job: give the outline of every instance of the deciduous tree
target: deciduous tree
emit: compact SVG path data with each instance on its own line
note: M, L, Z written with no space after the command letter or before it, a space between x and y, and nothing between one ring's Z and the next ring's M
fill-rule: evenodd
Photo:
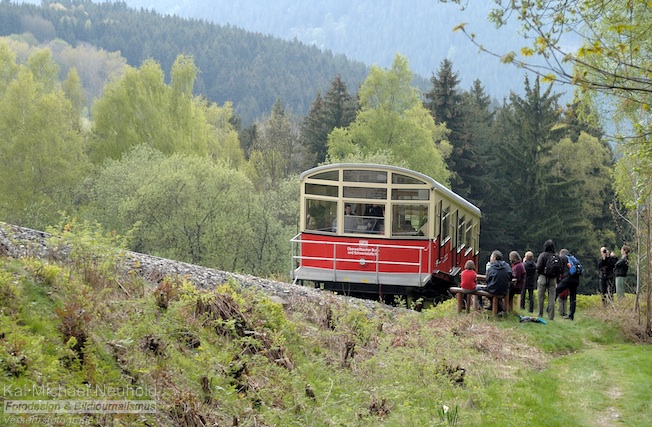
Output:
M329 136L329 157L331 162L338 161L352 155L370 155L384 151L392 154L392 164L400 163L407 167L428 175L446 185L450 185L450 173L445 163L445 159L450 153L450 144L445 140L448 130L443 125L436 125L430 114L422 105L417 89L411 86L412 75L405 57L397 55L390 70L373 67L359 92L360 108L353 123L346 128L336 128Z
M197 70L189 57L179 56L171 69L173 77L171 86L164 83L164 74L159 64L151 60L146 61L139 69L128 68L124 75L106 86L104 96L96 101L93 106L93 127L96 137L93 149L93 157L96 162L100 162L107 158L118 159L126 151L135 145L146 144L167 154L180 153L215 156L227 152L231 153L229 159L237 163L241 162L242 156L233 152L234 130L228 118L231 114L229 105L225 114L228 120L219 120L218 107L192 96L191 90ZM216 130L215 125L223 126ZM226 140L219 140L220 136Z
M120 160L107 160L85 185L83 191L87 200L84 212L87 219L101 223L106 229L132 235L133 250L235 272L245 272L262 276L285 273L289 239L296 230L296 215L289 214L298 210L297 182L292 183L293 193L284 186L259 195L243 171L237 171L222 161L214 161L208 157L190 156L178 153L168 156L145 145L140 145L127 152Z
M48 52L37 52L30 60L31 67L15 64L11 55L0 42L0 60L6 65L1 81L4 86L0 91L0 215L7 222L43 229L56 222L59 211L71 208L70 192L87 171L87 159L83 150L83 137L79 131L79 117L61 89L57 79L56 68Z

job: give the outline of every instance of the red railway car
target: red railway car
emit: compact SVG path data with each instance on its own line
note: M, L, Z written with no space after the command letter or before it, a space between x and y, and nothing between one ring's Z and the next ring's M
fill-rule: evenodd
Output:
M446 289L457 282L459 274L468 259L478 261L480 224L481 212L477 207L426 175L400 167L369 164L331 164L310 169L301 175L300 232L292 240L292 277L295 283L309 282L318 287L356 296L376 296L391 302L395 296L437 298L446 294Z

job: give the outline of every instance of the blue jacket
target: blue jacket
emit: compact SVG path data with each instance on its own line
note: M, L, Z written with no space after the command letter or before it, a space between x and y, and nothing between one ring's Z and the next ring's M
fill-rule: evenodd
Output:
M492 262L486 275L486 291L492 294L499 295L505 295L508 293L513 275L511 266L503 260Z
M577 285L579 285L580 277L579 275L570 275L570 270L569 263L568 259L566 255L562 255L560 256L562 263L563 268L562 272L562 276L559 283L567 283Z

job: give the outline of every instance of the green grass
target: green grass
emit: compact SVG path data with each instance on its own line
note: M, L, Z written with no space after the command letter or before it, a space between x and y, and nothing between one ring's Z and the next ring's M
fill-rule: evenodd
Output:
M517 314L496 320L485 313L457 314L452 300L422 313L377 310L374 316L332 297L319 301L293 300L285 310L264 296L231 283L212 292L200 291L176 279L167 308L160 308L154 287L146 288L135 278L118 277L116 271L80 271L74 266L57 266L33 260L0 259L0 296L4 307L0 315L0 388L52 383L72 388L95 385L155 387L159 413L143 417L127 415L110 418L113 425L193 425L193 419L221 425L258 426L541 426L644 426L652 424L652 347L635 339L640 327L628 303L602 310L598 296L580 298L575 322L558 318L545 324L519 323ZM88 309L90 317L79 325L90 338L77 354L61 329L64 301L76 301L75 309ZM5 417L0 415L0 425L10 425Z

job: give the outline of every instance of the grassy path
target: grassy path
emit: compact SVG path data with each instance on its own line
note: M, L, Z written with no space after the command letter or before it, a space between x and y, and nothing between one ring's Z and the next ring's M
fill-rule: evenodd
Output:
M469 422L462 422L458 425L499 426L579 426L596 427L619 426L652 426L652 346L645 344L634 344L625 342L623 335L611 325L591 316L575 322L556 320L545 325L534 324L511 326L512 320L508 320L503 326L525 332L534 346L540 347L553 356L547 368L541 371L531 370L521 373L523 377L515 382L506 381L493 383L485 391L486 397L500 403Z

